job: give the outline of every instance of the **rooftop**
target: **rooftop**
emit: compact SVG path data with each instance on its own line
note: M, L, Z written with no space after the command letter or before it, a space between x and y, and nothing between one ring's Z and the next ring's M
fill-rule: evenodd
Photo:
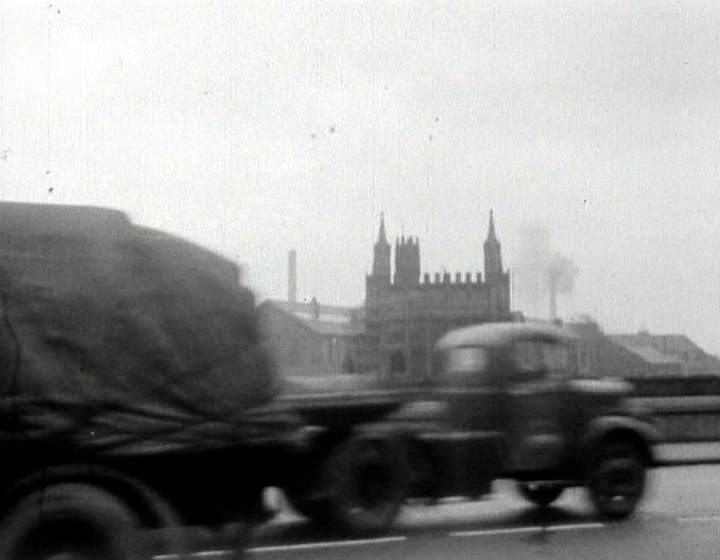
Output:
M333 336L356 336L366 332L363 321L365 313L363 308L344 307L318 304L314 299L310 302L290 302L281 300L267 299L260 305L270 305L294 317L303 323L307 327L318 334Z

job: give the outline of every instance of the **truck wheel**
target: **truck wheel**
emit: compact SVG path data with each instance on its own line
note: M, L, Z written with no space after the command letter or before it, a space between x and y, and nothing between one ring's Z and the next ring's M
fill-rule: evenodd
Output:
M113 495L91 485L75 483L64 483L46 487L27 496L16 505L0 526L0 557L4 560L140 560L147 549L138 531L140 524L133 512Z
M331 522L341 531L352 534L366 534L383 532L389 528L395 519L405 499L410 476L406 456L400 443L392 439L365 437L353 437L336 448L325 465L324 473L328 486L327 504Z
M562 484L543 483L523 482L518 482L517 487L520 494L526 499L535 505L541 507L547 507L560 497L565 488Z
M588 474L588 488L593 505L601 516L610 519L623 519L632 514L644 493L646 478L646 465L643 455L635 444L625 441L611 441L602 445L591 462Z

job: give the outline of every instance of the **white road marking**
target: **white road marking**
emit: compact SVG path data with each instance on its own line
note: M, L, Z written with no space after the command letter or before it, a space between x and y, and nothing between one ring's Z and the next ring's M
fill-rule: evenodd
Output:
M391 536L382 538L334 541L324 541L320 542L285 545L255 547L247 549L247 552L254 553L262 553L317 549L330 548L334 548L350 546L358 546L399 542L408 540L406 536Z
M475 530L469 531L456 531L448 533L448 536L453 537L463 537L486 536L509 534L517 534L539 532L543 528L531 526L532 527L522 527L498 529Z
M716 515L691 516L677 518L678 523L689 523L712 522L720 522L720 515L716 514Z
M212 550L210 551L203 551L199 552L191 553L185 556L181 556L178 554L164 554L152 556L153 560L179 560L182 558L190 557L191 558L208 558L219 557L229 555L234 552L230 550Z
M552 531L567 531L576 530L597 529L605 527L605 523L595 522L591 522L589 523L578 523L574 524L554 525L547 526L546 529Z
M525 534L545 532L596 529L605 527L604 523L577 523L575 524L536 526L519 527L513 528L490 529L467 531L455 531L447 534L451 537L465 537L488 536L510 534Z

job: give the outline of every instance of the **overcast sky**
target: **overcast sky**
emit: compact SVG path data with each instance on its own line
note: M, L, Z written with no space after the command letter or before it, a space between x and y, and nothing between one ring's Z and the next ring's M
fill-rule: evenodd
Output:
M0 6L0 195L3 200L102 205L126 210L134 221L179 234L217 250L241 263L259 298L287 296L287 250L298 249L299 297L350 305L362 302L381 210L385 212L389 236L419 235L425 272L480 270L489 210L493 208L506 266L519 270L538 235L578 268L573 290L559 298L561 316L589 313L609 332L638 331L685 333L708 349L720 353L720 6L714 1L542 2L538 1L240 2L204 1L181 2L5 1ZM516 282L514 307L537 316L547 315L548 302Z

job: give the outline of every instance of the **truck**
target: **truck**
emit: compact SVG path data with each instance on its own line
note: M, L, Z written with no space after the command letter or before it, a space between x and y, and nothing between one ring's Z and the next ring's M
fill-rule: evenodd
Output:
M3 459L0 469L0 559L35 560L60 558L138 560L160 554L181 556L194 548L189 535L209 534L222 539L223 547L242 555L248 526L262 513L260 495L284 460L303 449L302 423L288 410L273 410L272 403L279 386L259 333L253 294L243 286L239 268L227 259L180 238L134 224L124 213L103 208L2 202L0 208L0 437Z
M123 213L102 208L4 203L0 204L0 442L4 457L0 471L0 557L4 560L47 560L54 558L137 560L160 555L181 557L194 549L191 534L210 534L223 539L222 547L241 556L251 528L266 519L261 496L269 486L282 489L294 508L312 520L349 535L386 532L407 500L417 498L430 502L453 495L476 499L489 493L494 479L514 478L522 495L538 506L550 505L567 487L586 486L599 515L617 520L632 514L643 494L647 469L654 464L652 445L658 436L651 419L628 400L630 386L618 380L577 379L568 367L569 336L561 328L523 323L503 323L472 326L448 333L438 341L433 375L414 384L399 385L360 373L350 378L280 379L260 328L254 299L233 262L185 240L134 223Z
M378 533L387 530L408 498L431 504L446 497L482 498L490 492L493 480L513 479L521 496L540 508L552 504L568 487L585 487L598 516L616 521L632 514L644 494L647 470L655 464L653 446L660 436L649 413L631 401L632 386L619 379L582 379L573 374L568 355L574 344L572 335L556 325L517 322L474 325L449 332L437 342L433 375L411 387L368 380L293 380L278 402L299 415L312 437L307 451L279 483L293 508L310 519L348 534Z

